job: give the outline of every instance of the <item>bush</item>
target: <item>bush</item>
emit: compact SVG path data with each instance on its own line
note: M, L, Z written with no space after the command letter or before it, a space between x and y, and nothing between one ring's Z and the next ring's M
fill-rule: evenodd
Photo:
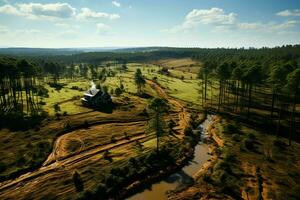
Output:
M246 148L246 149L251 151L254 150L254 141L248 138L244 140L244 144Z
M72 86L71 89L76 90L80 90L78 86Z
M238 128L234 125L233 124L229 124L225 126L225 128L224 132L228 134L239 134L240 132Z
M118 87L119 88L114 89L116 90L114 91L116 96L120 96L122 93L122 89Z
M83 187L83 183L81 179L80 175L76 170L73 174L73 179L74 185L76 189L77 192L83 191L84 185Z
M56 112L60 112L61 110L61 109L58 103L57 103L53 106L54 108L55 113Z
M185 128L184 133L185 135L189 136L193 135L193 130L190 124L189 126Z
M38 86L37 88L37 92L38 96L44 97L48 98L49 96L48 92L49 92L46 88L42 86Z
M232 137L233 140L237 142L240 141L240 135L236 134L233 134Z
M273 142L274 146L279 147L281 149L285 149L286 145L284 142L278 139L275 139Z
M61 115L61 113L57 112L56 111L55 116L57 119L60 119Z
M68 131L71 130L72 127L71 126L69 121L67 122L66 123L64 127L64 129Z
M249 139L254 141L256 138L256 137L253 133L249 133L251 134L248 134L248 137Z
M116 143L117 139L116 141L115 135L112 135L111 138L111 143Z
M101 183L97 186L95 194L97 197L106 198L107 196L107 190L106 185L105 185Z
M89 126L89 124L87 120L84 120L83 125L84 128L88 128Z
M46 105L46 102L40 101L42 102L37 103L40 105Z
M205 173L203 177L203 181L204 181L208 183L213 183L213 180L210 175L206 174Z
M172 120L170 120L168 124L168 128L171 129L177 124Z
M4 172L7 168L6 164L2 162L0 162L0 173Z
M149 115L146 108L142 109L144 110L138 115L148 117Z

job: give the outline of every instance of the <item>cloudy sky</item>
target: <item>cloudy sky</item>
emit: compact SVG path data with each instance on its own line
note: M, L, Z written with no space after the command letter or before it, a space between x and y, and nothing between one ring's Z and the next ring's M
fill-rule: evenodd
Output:
M166 46L189 47L251 47L274 46L289 44L300 44L300 0L113 0L34 0L0 0L0 47L119 47L142 46Z

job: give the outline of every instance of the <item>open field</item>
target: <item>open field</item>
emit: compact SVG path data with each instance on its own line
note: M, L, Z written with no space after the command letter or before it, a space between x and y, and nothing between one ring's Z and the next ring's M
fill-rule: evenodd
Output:
M160 66L166 67L170 69L174 69L179 71L195 73L198 73L199 69L200 68L202 64L193 60L190 58L183 58L179 59L162 59L155 62L153 63Z
M22 137L14 139L14 145L19 141L26 145L26 139L32 146L33 138L41 132L48 136L42 140L48 142L48 146L53 145L52 153L49 153L49 146L46 155L50 154L39 169L24 174L13 180L9 180L5 181L0 184L0 194L4 199L9 198L27 199L31 197L48 198L56 197L61 198L73 198L78 196L72 180L72 174L76 171L80 173L83 182L85 190L92 190L100 182L106 181L103 174L107 174L111 169L128 165L129 159L133 157L138 158L139 156L146 155L154 149L156 144L156 140L153 134L145 131L147 128L147 118L140 115L145 107L147 100L134 96L126 97L129 94L124 94L127 100L127 105L122 106L111 113L104 113L93 111L63 117L59 120L46 122L35 134L31 133L25 139ZM172 106L172 114L168 116L166 120L170 117L177 122L177 127L173 127L177 134L182 135L189 119L189 115L185 111L182 105L178 102L169 98L167 94L154 82L148 82L146 90L169 101ZM162 144L176 142L181 139L166 136L161 139ZM14 159L10 160L12 155L7 153L7 157L2 158L2 162L8 165L15 165ZM25 145L24 149L17 149L24 154L32 155L31 150ZM111 87L115 87L113 78L104 83ZM65 133L59 135L56 130L61 128L65 129ZM131 80L131 77L123 76L124 80ZM30 155L24 163L30 163ZM4 150L10 150L9 146L4 146ZM122 102L123 97L114 100ZM56 189L56 194L52 193L54 186ZM109 158L106 158L106 154L109 150ZM66 129L66 124L68 124L70 131ZM2 174L12 172L6 170ZM64 99L71 98L72 94ZM53 98L55 96L50 96L49 99ZM48 130L47 135L44 130ZM129 86L129 82L125 85ZM134 92L129 89L129 92ZM14 191L18 188L17 192Z

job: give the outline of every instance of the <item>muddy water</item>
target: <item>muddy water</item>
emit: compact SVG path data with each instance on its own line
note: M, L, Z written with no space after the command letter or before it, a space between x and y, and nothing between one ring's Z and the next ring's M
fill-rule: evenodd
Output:
M166 192L170 190L174 190L175 189L191 182L192 181L192 177L210 157L208 154L208 146L200 141L195 148L194 159L187 165L180 170L159 182L152 184L150 189L147 189L128 198L128 200L163 200L167 199ZM201 136L202 140L203 138L208 137L206 133L206 129L212 122L213 116L209 115L205 121L198 127L202 133Z

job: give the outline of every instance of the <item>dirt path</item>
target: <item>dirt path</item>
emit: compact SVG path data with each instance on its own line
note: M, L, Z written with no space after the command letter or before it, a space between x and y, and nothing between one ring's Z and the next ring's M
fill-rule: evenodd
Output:
M12 180L6 181L0 184L0 192L11 187L15 186L21 182L26 182L37 178L42 175L53 172L62 167L64 168L79 162L81 162L87 159L104 152L104 151L109 150L125 145L129 144L137 140L139 140L150 136L145 134L143 134L130 138L130 140L125 139L117 141L116 143L113 143L90 149L89 150L80 152L80 154L76 154L69 157L63 158L57 160L53 163L42 167L35 171L27 173L14 180Z
M135 141L154 137L151 135L147 135L144 133L140 133L135 135L129 139L121 139L113 143L102 145L97 145L87 148L85 147L85 143L79 138L73 139L80 143L79 150L71 154L67 154L65 148L65 144L69 139L67 133L57 138L55 142L52 152L42 166L38 169L24 174L15 179L5 181L0 184L0 199L26 199L26 195L43 190L43 187L47 189L51 188L51 180L55 179L59 179L64 176L71 177L74 170L87 165L92 162L99 162L99 160L103 159L103 154L105 151L119 148L130 148L131 143L135 142ZM179 117L178 125L177 129L179 129L182 136L185 128L188 125L189 115L182 104L174 99L168 96L162 88L157 84L147 79L147 84L149 84L157 91L158 95L168 101L178 113ZM71 192L75 188L64 187L63 193ZM97 126L108 125L115 126L115 123L109 122L96 125ZM125 124L136 123L134 122L119 122ZM52 189L56 186L52 185ZM106 121L105 118L102 120Z
M155 89L160 97L167 100L174 108L179 114L178 113L179 117L178 126L173 129L179 129L182 136L184 133L184 129L188 126L189 118L189 114L181 103L168 95L166 93L158 84L150 80L147 80L147 83L154 89Z

